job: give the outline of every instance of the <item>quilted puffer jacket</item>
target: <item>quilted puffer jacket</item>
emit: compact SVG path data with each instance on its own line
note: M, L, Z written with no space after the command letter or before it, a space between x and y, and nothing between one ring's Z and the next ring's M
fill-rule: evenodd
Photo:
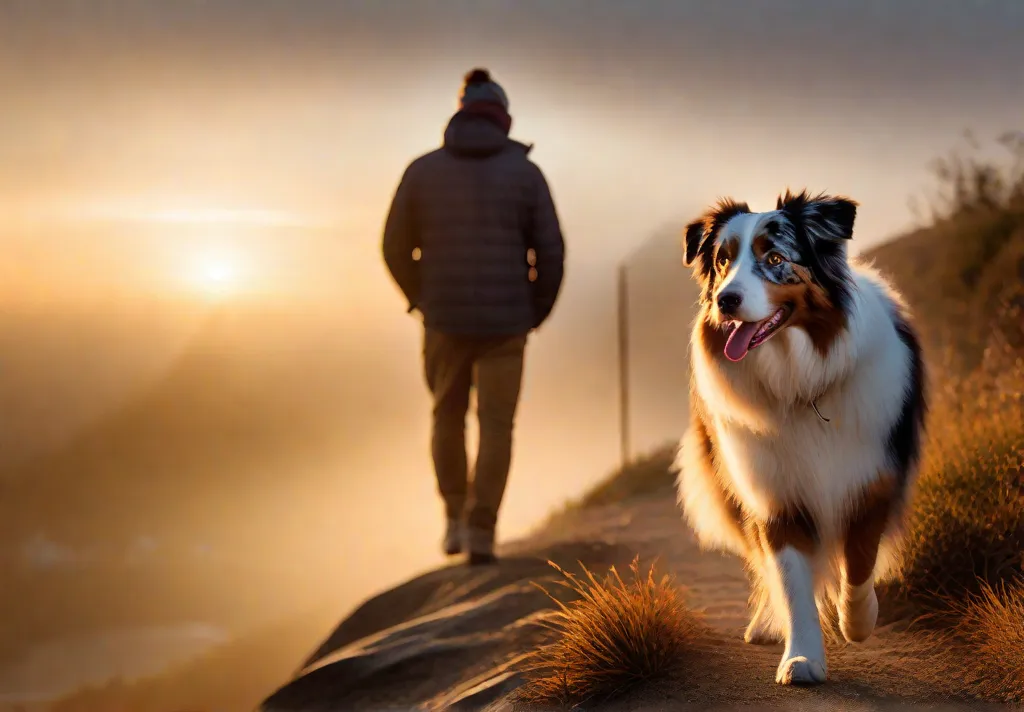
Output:
M414 160L406 170L395 193L384 230L383 255L392 276L409 301L409 310L420 309L427 328L454 335L485 336L522 334L541 325L551 313L561 286L564 266L564 244L554 203L544 174L527 156L531 147L510 139L501 128L481 116L458 112L445 129L443 146ZM534 273L526 257L529 248L535 253Z

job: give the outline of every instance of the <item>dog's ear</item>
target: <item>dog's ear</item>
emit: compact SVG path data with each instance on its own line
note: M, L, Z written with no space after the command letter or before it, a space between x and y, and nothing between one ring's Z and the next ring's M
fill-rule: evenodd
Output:
M817 240L843 241L851 239L858 205L854 200L840 196L819 195L812 197L805 191L795 195L788 191L777 199L777 209L790 214L802 221L808 236Z
M857 204L848 198L827 195L809 196L806 191L794 195L788 191L778 199L777 209L784 213L793 224L803 228L797 232L804 237L806 258L815 280L827 290L834 304L842 308L848 301L849 270L846 243L852 236Z
M806 225L817 239L825 239L834 241L852 239L854 223L857 209L857 203L845 197L835 197L830 196L817 199L808 204L808 208L805 212Z
M697 220L689 224L685 230L685 252L683 262L685 266L693 266L705 243L716 236L718 232L729 220L737 215L750 212L748 204L744 202L739 202L729 198L720 198L716 204ZM699 266L705 269L710 268L709 264Z
M706 237L707 227L706 219L703 217L691 223L685 228L684 235L684 253L683 264L688 267L692 266Z

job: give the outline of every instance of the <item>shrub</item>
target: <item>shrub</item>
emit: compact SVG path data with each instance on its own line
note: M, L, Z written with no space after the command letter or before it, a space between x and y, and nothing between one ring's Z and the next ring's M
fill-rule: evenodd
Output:
M903 594L926 610L940 612L950 599L960 599L1015 579L1024 573L1024 406L1021 395L1024 373L1016 365L1007 372L988 374L980 370L965 379L948 379L943 390L936 393L927 442L904 551L902 578Z
M1024 133L1007 133L1000 141L1013 158L1009 163L977 157L981 147L968 136L971 155L956 152L936 163L935 171L944 191L934 211L933 239L941 240L942 261L932 266L914 301L942 328L930 329L938 339L931 354L933 394L923 461L904 551L902 589L906 597L928 612L960 613L949 601L976 600L985 591L996 590L1024 573L1024 318Z
M933 397L924 455L904 548L898 598L932 627L936 648L951 650L944 674L959 680L964 690L999 701L1024 702L1024 354L1024 134L1015 133L1001 139L1014 159L1008 164L955 153L934 166L944 191L933 212L934 224L904 246L883 247L879 256L894 256L909 289L904 290L928 331ZM970 149L976 155L980 147L971 141Z
M668 675L679 666L686 647L698 630L696 618L685 608L679 588L669 577L655 578L653 565L644 576L636 557L630 567L632 575L625 582L614 567L601 581L583 566L586 579L582 580L549 562L565 578L558 583L577 595L576 600L565 604L542 588L558 607L543 623L553 633L553 640L536 651L525 665L526 683L520 691L521 699L528 702L577 706L588 701L610 699L640 683Z
M956 216L970 213L999 211L1003 212L1024 207L1024 131L1009 131L998 137L997 142L1008 155L1008 161L1000 162L989 158L977 157L983 148L969 131L964 136L967 151L956 150L932 163L932 170L942 187L931 203L933 223Z

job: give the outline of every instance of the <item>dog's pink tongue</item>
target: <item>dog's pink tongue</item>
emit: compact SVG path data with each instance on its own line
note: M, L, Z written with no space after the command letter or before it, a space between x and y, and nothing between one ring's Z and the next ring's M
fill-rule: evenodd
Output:
M741 322L739 326L730 334L724 349L725 356L732 361L737 362L743 359L748 353L750 344L761 322Z

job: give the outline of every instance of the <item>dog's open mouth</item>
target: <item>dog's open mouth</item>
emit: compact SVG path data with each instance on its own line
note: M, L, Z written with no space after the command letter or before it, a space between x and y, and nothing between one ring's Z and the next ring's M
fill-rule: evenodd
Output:
M785 304L778 309L770 318L757 322L743 322L735 321L728 324L727 329L728 338L724 350L725 356L730 360L736 362L741 360L753 349L767 341L782 328L792 313L791 305Z

